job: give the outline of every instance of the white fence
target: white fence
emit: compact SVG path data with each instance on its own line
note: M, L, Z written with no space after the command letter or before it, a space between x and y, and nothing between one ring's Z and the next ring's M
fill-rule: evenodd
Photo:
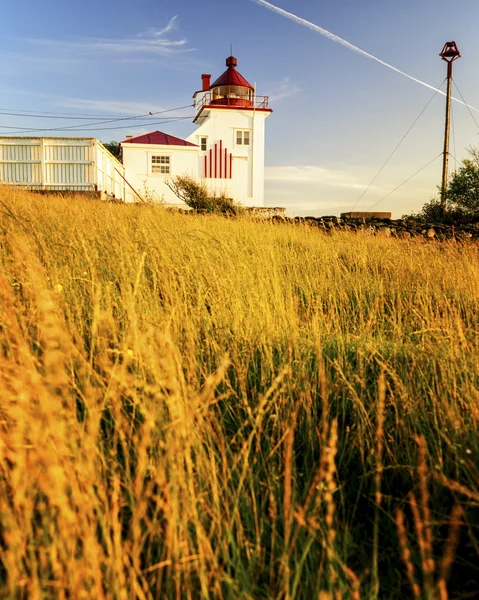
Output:
M95 191L102 192L121 200L125 200L125 168L98 140L91 138L50 138L0 137L0 183L18 186L33 190L58 191L64 190L79 191Z

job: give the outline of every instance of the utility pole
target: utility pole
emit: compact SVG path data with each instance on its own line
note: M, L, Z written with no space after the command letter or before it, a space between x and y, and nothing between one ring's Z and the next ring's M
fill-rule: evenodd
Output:
M441 206L443 213L446 211L446 198L448 174L449 149L450 133L450 107L451 101L453 62L462 56L461 55L455 42L453 41L446 43L440 55L443 60L447 62L447 84L446 107L445 133L444 140L443 165L441 195Z

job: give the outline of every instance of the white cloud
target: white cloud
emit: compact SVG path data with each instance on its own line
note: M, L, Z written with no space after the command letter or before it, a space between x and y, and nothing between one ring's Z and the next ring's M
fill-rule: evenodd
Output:
M265 201L268 206L282 206L286 208L289 215L317 215L336 214L351 210L353 206L358 210L368 210L379 201L378 209L392 211L394 216L399 217L430 197L433 189L435 173L424 173L412 182L405 185L383 200L382 199L404 181L404 167L398 166L390 173L388 179L381 182L381 186L373 185L359 202L358 201L366 189L374 174L372 170L363 166L338 164L325 166L301 165L273 166L265 167Z
M49 47L62 52L74 51L77 56L79 51L85 55L101 52L116 56L121 56L134 54L159 55L165 56L178 53L191 52L193 48L187 48L187 39L173 39L168 34L175 30L177 17L175 15L163 29L150 29L133 37L116 39L110 38L79 37L70 40L60 39L53 39L31 38L22 41L38 46Z
M269 86L269 89L272 90L269 95L270 102L278 103L282 100L295 95L301 92L301 88L296 84L291 82L289 77L285 77L280 83L273 84Z
M149 31L153 33L154 36L160 37L168 33L176 28L176 22L178 17L177 15L172 18L164 28L158 31L153 28L152 27Z
M296 166L278 166L265 168L265 180L268 181L303 184L304 185L310 184L314 185L329 186L359 190L363 190L368 186L367 175L361 175L349 170L352 167L342 166L335 166L327 167L304 165L298 165ZM382 193L385 190L376 187L369 190L372 192Z

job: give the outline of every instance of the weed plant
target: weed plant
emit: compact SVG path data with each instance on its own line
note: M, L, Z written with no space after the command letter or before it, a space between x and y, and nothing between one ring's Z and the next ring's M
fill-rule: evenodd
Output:
M327 235L305 225L276 225L209 215L179 215L154 206L112 205L70 196L41 196L0 189L0 588L3 599L170 599L319 600L475 598L479 587L479 406L478 402L479 252L476 244L383 238L347 232Z

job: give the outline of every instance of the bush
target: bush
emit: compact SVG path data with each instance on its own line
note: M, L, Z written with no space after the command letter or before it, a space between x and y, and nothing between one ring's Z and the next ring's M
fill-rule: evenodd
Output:
M448 186L446 200L454 206L458 206L468 215L475 216L479 214L479 151L471 148L469 151L472 159L464 159L461 166L452 176Z
M176 176L166 183L176 196L191 208L196 211L234 215L238 215L242 210L240 206L231 198L227 197L225 192L219 194L211 191L205 183L199 182L191 176Z
M418 213L409 216L423 222L439 222L452 224L468 222L475 220L479 217L479 148L469 147L468 151L471 158L463 160L459 168L451 176L446 192L446 211L442 209L440 199L434 198L428 201Z
M116 158L121 162L122 162L122 151L121 147L118 142L114 141L111 141L107 143L103 143L103 146Z
M462 208L446 200L446 212L444 212L442 208L440 198L432 198L426 203L418 213L414 213L410 215L404 215L403 218L411 218L424 223L434 223L457 224L471 221L470 216L466 214Z

